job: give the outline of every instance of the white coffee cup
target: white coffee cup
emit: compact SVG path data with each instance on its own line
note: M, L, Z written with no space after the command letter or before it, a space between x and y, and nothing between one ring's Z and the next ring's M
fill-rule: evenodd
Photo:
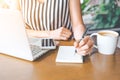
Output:
M98 49L98 51L99 53L109 55L114 54L117 46L119 34L118 32L110 30L102 30L100 31L96 32L98 33L93 33L89 36L91 37L96 36L97 38L96 37L97 45L94 46Z

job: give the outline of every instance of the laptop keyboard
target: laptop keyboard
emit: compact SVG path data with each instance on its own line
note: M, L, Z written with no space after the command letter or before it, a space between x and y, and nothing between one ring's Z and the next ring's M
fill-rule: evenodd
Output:
M45 47L48 46L55 46L54 41L53 43L53 39L42 39L42 42L41 40L43 48L45 45Z
M31 49L33 54L34 55L43 51L42 50L40 47L35 45L31 45Z
M41 43L41 39L34 38L32 39L33 38L30 39L29 37L30 45L33 57L35 59L49 51L51 49L43 49L39 46L42 46L40 45Z

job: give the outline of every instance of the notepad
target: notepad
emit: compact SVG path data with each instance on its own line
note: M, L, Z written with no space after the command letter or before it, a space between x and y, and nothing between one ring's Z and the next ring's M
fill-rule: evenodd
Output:
M63 63L83 63L83 56L76 53L75 52L75 47L73 46L59 46L58 53L57 52L56 62Z

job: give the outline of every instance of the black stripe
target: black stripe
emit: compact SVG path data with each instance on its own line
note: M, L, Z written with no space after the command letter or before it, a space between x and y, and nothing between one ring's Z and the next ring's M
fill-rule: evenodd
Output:
M67 18L66 22L65 26L66 25L66 28L70 27L67 25L69 22L68 23L69 15L69 11L68 9L68 13L66 17Z
M55 46L54 43L53 39L49 39L51 40L50 43L51 41L51 46Z
M47 25L48 20L47 19L48 7L48 0L46 2L46 7L45 11L46 9L45 14L45 21L47 22L45 22L47 30L48 30L48 25L47 27L48 23Z
M63 24L62 21L63 11L64 1L62 1L61 5L62 3L61 14L61 25L60 26L64 25Z
M58 7L56 14L57 12L57 30L59 27L59 2L61 1L58 0L57 7L58 5L57 9Z
M68 14L66 12L67 11L67 2L65 3L65 7L64 8L65 8L65 13L64 13L64 21L63 22L65 22L66 16ZM63 25L66 26L66 25ZM64 23L64 24L66 24Z
M48 46L48 39L45 39L46 43L46 46Z
M54 4L52 5L54 5L53 14L53 30L55 30L55 8L56 0L54 0Z
M49 18L50 24L49 22L50 25L49 26L51 31L51 14L52 10L51 12L52 1L48 0L50 1L50 5L49 14Z
M44 46L44 39L42 39L42 46Z
M65 6L66 0L64 0L64 2L62 6L63 6L62 13L63 11L62 16L62 26L65 26L64 23L65 11Z
M66 21L65 25L66 29L68 26L67 26L69 15L69 11L68 7L69 7L67 3L67 7L65 8L67 8L66 12L65 21L66 19L65 23Z
M51 46L51 39L49 39L49 46Z
M71 23L69 21L67 24L67 27L70 31L71 29Z

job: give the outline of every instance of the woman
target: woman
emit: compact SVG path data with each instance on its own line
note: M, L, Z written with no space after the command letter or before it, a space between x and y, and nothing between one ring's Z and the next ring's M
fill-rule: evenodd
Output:
M27 26L26 28L29 35L34 37L43 38L52 38L56 40L67 40L73 38L75 39L74 46L76 47L78 54L82 54L85 55L89 54L92 49L93 45L93 41L91 40L89 36L86 36L79 44L78 42L82 36L86 28L85 27L83 23L82 18L80 6L80 0L19 0L20 5L20 9L22 12L25 22Z

